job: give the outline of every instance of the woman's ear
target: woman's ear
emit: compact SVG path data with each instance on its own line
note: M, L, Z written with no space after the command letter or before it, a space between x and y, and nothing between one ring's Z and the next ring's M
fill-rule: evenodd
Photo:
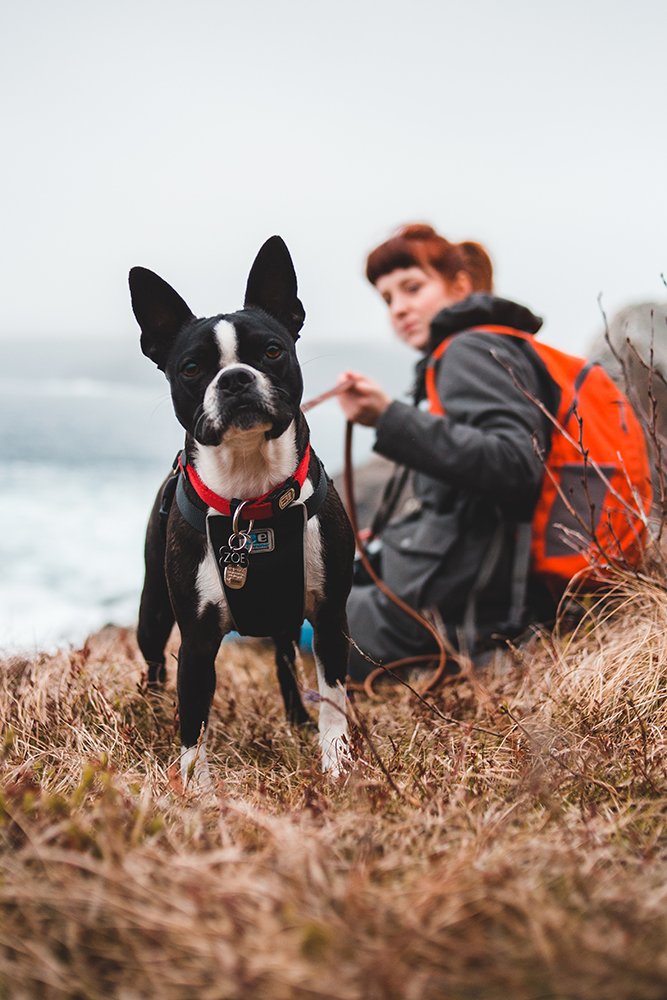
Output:
M456 297L456 301L461 301L468 297L473 291L473 282L468 272L460 269L450 283L452 294Z

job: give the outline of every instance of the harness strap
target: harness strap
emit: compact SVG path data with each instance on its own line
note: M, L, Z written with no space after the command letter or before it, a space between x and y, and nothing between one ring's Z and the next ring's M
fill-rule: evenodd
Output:
M577 376L574 383L574 392L571 404L561 422L565 428L578 405L579 393L587 376L593 368L597 366L597 362L593 361L588 361L580 371Z
M328 485L326 473L323 464L318 457L319 474L318 481L311 496L304 501L308 519L318 513L322 506L326 498L328 490Z
M206 535L206 525L207 511L203 510L190 501L185 492L183 481L184 477L180 469L179 469L176 475L177 480L176 493L176 500L179 510L186 521L189 525L202 534Z
M516 631L521 628L525 611L526 591L531 562L532 534L532 522L526 522L517 525L510 589L510 606L508 619L503 628L509 631ZM501 519L480 567L467 602L461 631L468 650L474 649L477 598L490 581L499 559L504 539L504 526ZM436 385L436 365L456 335L452 335L438 345L429 358L425 375L427 393L432 414L446 415L438 396ZM482 332L506 335L533 342L533 335L509 327L488 324L475 327L466 332ZM576 405L577 393L594 363L590 363L580 372L575 385L575 397L572 408Z
M452 334L442 340L428 358L424 375L426 392L430 407L430 412L441 416L445 416L445 411L439 398L436 386L436 366L446 350L458 334ZM484 324L460 331L460 333L480 332L501 334L521 339L529 343L534 343L534 336L519 330L509 327L491 324Z
M188 524L202 534L206 535L206 522L208 511L201 508L192 502L186 494L184 486L184 473L180 464L175 476L168 480L163 493L161 512L165 504L167 488L174 478L176 479L175 490L176 501L180 512ZM318 481L312 494L304 502L308 520L321 509L327 494L328 486L325 470L320 459L318 457L319 474ZM251 511L244 507L244 517L252 517ZM169 506L174 495L174 486L170 489ZM241 502L237 501L236 506Z
M158 515L158 521L163 541L166 541L166 529L169 512L174 498L175 491L177 487L178 477L173 473L166 481L163 488Z

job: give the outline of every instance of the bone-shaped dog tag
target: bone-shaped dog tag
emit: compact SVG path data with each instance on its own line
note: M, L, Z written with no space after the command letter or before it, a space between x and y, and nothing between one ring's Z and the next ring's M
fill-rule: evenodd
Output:
M228 545L220 548L220 563L224 568L224 583L231 589L241 589L246 581L249 563L247 558L252 547L252 541L248 533L239 533L230 537Z

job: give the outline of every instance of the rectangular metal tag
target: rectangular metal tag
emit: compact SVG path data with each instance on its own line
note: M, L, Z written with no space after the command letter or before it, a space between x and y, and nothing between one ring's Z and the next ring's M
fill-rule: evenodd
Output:
M253 543L252 550L252 554L273 551L275 547L275 541L274 530L271 528L258 528L248 532Z

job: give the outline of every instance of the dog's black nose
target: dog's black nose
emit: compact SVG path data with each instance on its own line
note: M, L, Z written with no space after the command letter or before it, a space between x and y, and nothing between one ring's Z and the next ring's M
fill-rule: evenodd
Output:
M255 376L252 372L245 368L233 368L220 375L218 382L218 388L222 391L234 394L241 392L255 381Z

